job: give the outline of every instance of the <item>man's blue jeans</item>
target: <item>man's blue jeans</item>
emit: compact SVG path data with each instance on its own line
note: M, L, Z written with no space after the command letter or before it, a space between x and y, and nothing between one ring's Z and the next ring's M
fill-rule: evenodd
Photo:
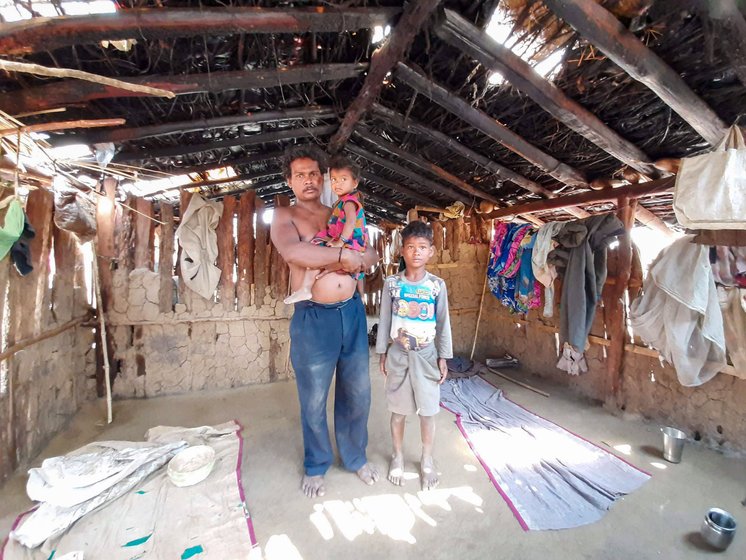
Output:
M336 369L334 416L334 428L337 447L343 466L350 471L357 471L367 462L366 451L368 436L367 427L371 398L369 371L369 354L365 310L357 291L352 298L340 303L324 304L308 301L295 303L295 312L290 325L291 348L290 357L296 375L304 446L304 467L306 476L324 475L333 463L333 453L329 435L326 407L330 386Z

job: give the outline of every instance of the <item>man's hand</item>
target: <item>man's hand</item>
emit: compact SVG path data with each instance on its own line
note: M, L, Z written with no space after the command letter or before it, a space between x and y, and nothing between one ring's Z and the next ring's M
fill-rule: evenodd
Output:
M437 362L438 366L441 376L439 382L440 385L445 381L448 375L448 371L447 360L444 358L438 358Z
M387 355L385 352L384 354L380 354L379 361L379 365L381 374L385 377L387 377L388 371L387 373L386 366L386 359Z
M343 249L341 255L341 261L342 269L346 272L353 274L361 272L364 268L364 262L363 255L361 252L349 249Z

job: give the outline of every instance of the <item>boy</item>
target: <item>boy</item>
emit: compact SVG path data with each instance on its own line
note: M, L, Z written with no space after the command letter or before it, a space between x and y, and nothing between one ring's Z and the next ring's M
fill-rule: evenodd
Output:
M402 232L402 254L406 267L404 271L387 278L382 291L381 312L377 338L376 351L380 356L380 369L386 380L385 384L388 407L392 414L390 421L393 449L388 478L394 485L402 485L404 464L402 448L406 414L419 414L422 445L420 476L423 490L435 489L439 482L432 455L435 430L435 415L439 411L440 387L447 377L446 359L452 358L451 328L449 318L446 286L443 280L426 271L425 266L434 253L432 229L430 225L417 221L406 226Z

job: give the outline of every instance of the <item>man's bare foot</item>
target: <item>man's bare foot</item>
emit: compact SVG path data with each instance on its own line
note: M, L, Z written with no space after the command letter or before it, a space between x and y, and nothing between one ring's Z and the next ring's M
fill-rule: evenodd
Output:
M310 300L312 296L311 289L303 287L288 296L284 299L284 303L288 305L291 304L302 301Z
M434 462L432 457L425 457L423 456L421 460L421 485L423 490L430 490L436 488L440 484Z
M388 480L393 484L401 487L404 483L403 473L404 475L403 466L403 462L404 463L402 455L392 455L389 467L388 476Z
M369 485L373 485L379 479L379 475L378 471L376 467L370 463L367 463L357 471L357 475L365 484Z
M315 476L304 475L301 485L303 493L310 498L323 497L325 493L324 479L323 475Z

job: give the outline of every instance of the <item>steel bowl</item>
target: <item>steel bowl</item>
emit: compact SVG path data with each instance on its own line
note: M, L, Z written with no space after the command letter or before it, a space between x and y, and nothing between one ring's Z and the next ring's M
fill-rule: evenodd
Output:
M729 513L719 508L711 508L706 514L700 531L702 538L711 546L719 550L725 550L733 540L737 526L735 518Z

